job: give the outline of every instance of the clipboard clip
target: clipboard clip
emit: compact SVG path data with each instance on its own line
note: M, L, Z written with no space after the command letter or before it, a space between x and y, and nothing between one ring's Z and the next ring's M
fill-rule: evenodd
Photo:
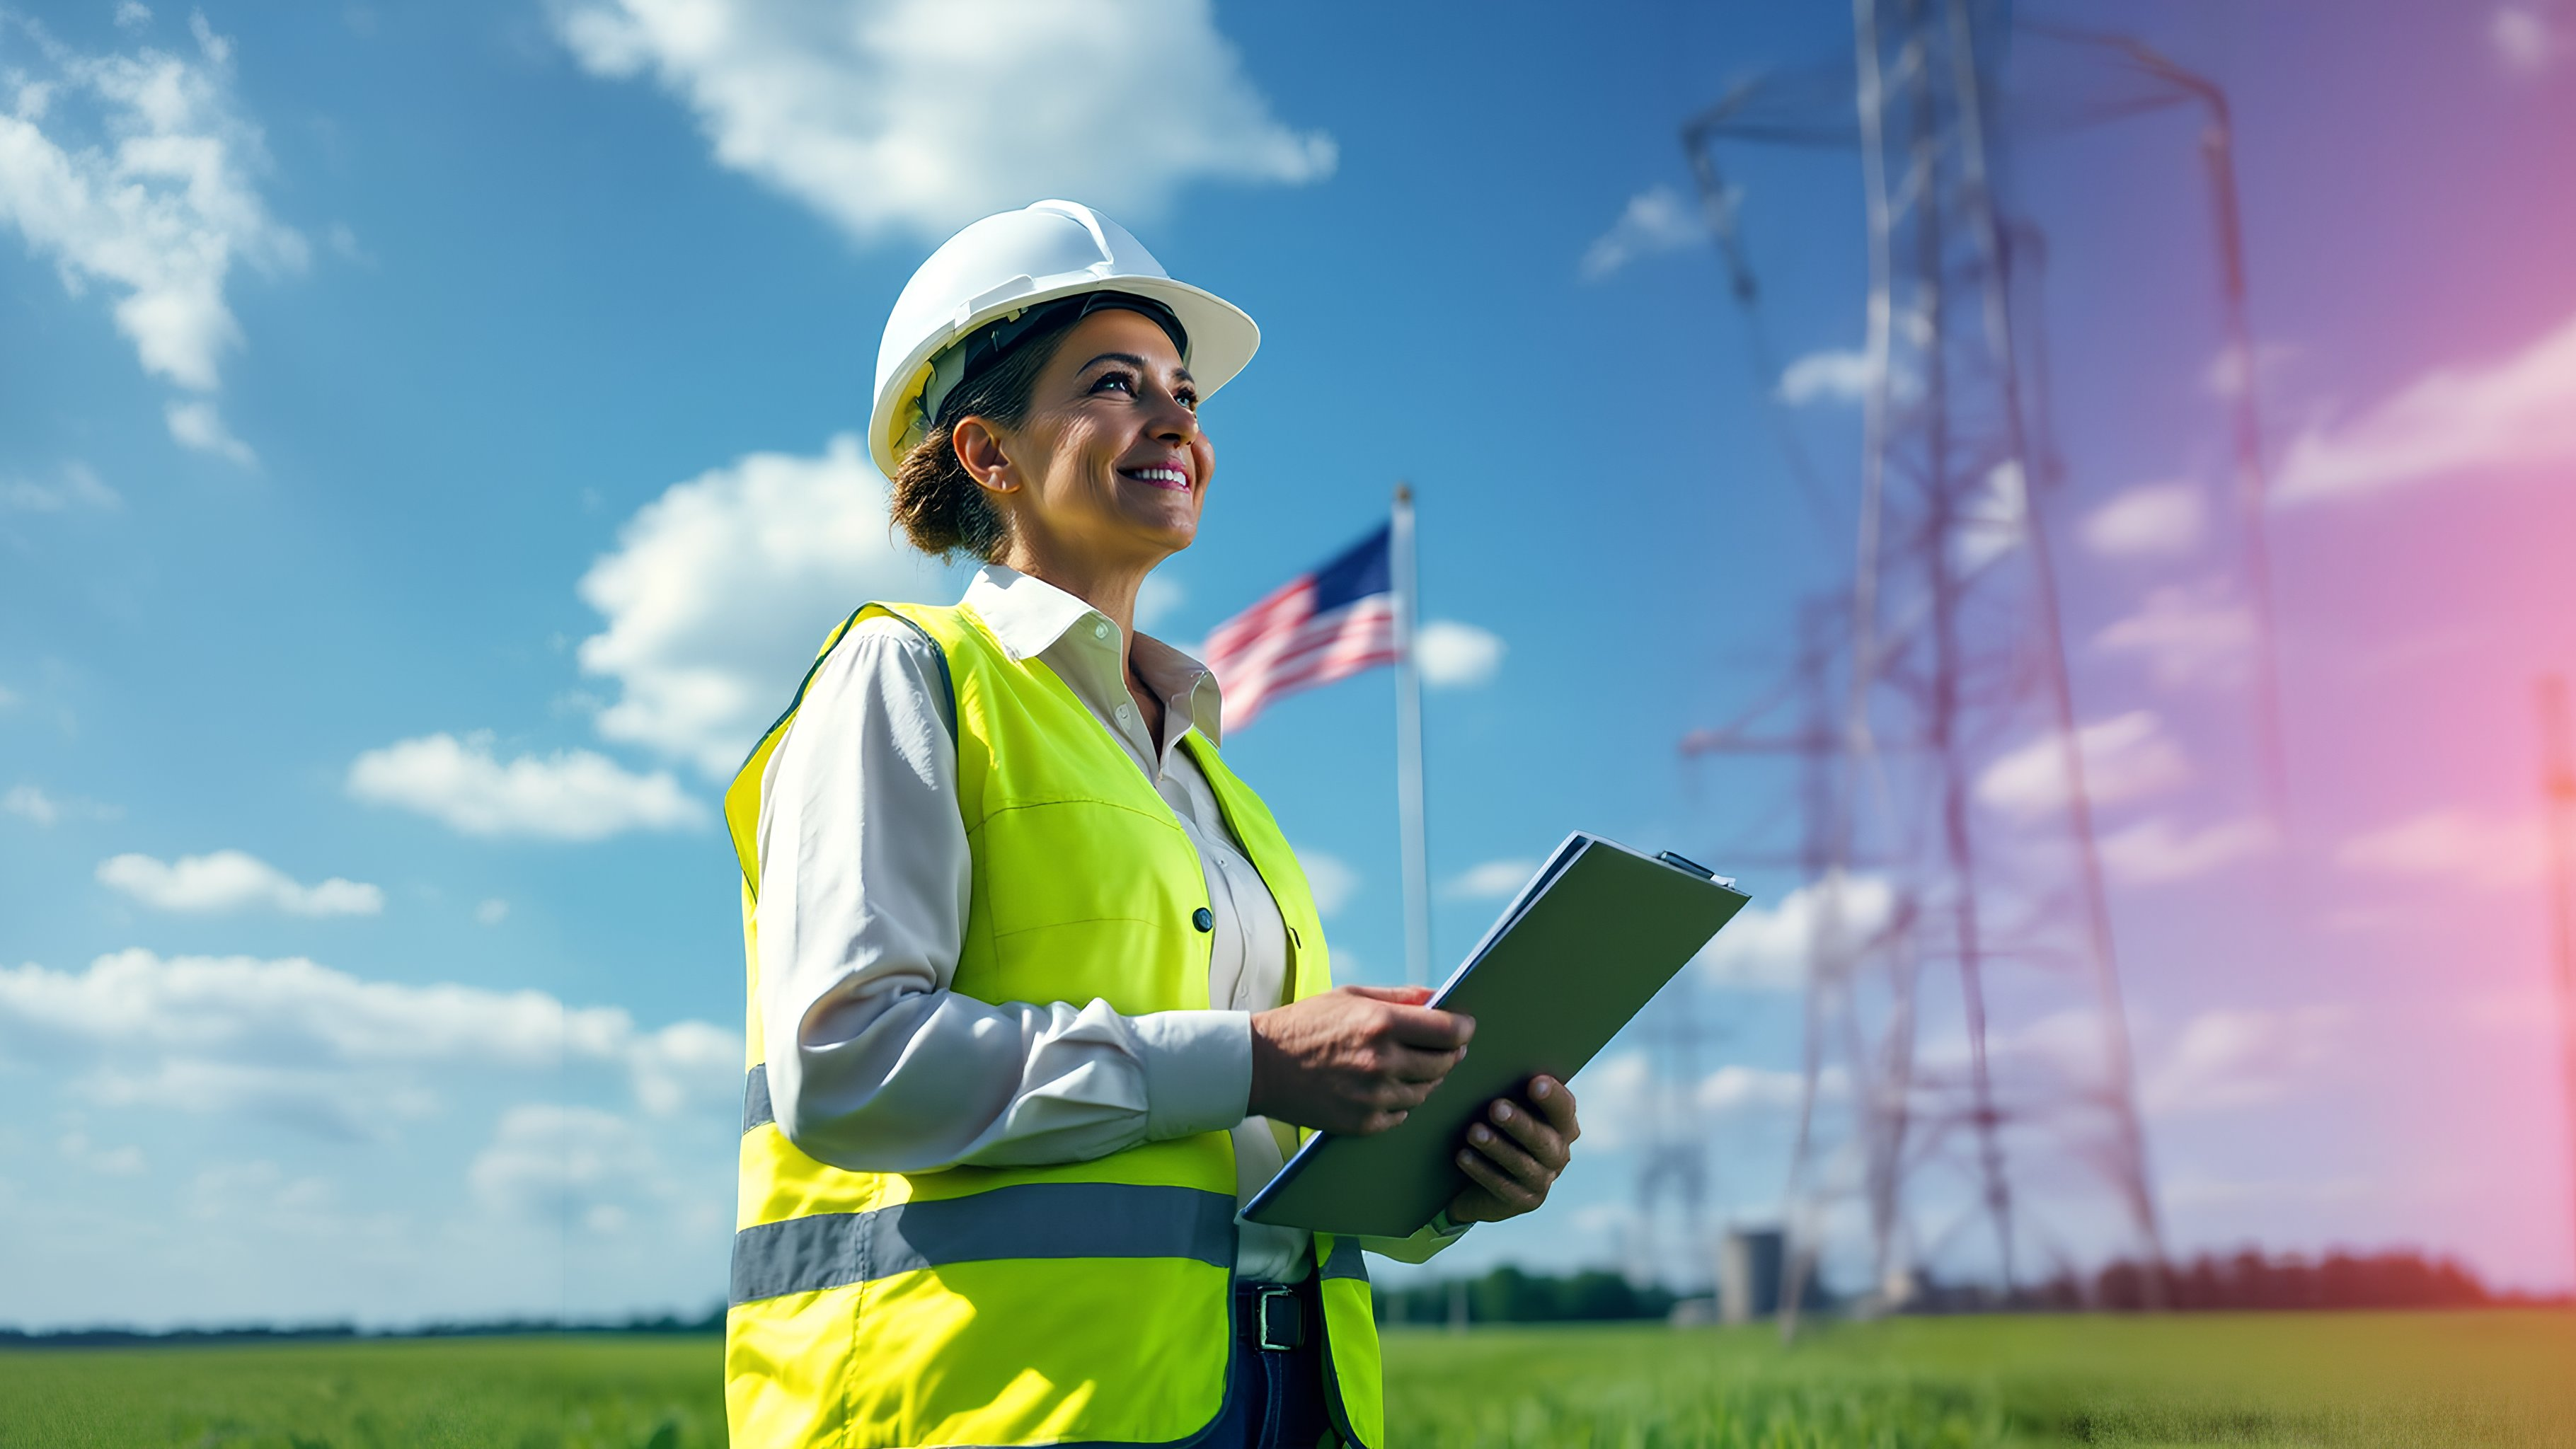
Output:
M1662 851L1655 856L1656 860L1680 869L1707 880L1716 880L1714 871L1672 851Z

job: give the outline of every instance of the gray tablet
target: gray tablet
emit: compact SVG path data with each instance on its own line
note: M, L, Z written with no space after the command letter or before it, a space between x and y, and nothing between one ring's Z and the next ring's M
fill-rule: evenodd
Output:
M1337 1233L1402 1238L1429 1223L1469 1180L1452 1159L1471 1121L1496 1097L1520 1094L1534 1074L1571 1079L1734 915L1749 898L1702 868L1669 854L1653 858L1580 831L1569 837L1517 896L1430 1004L1474 1016L1477 1028L1465 1059L1400 1126L1372 1136L1315 1135L1243 1211L1251 1221Z

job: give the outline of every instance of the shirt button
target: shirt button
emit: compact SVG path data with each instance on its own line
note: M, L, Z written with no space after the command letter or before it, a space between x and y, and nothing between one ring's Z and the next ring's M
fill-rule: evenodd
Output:
M1110 631L1110 626L1104 621L1095 621L1093 628L1094 637L1098 639L1105 639Z
M1114 709L1115 718L1122 724L1126 723L1131 719L1133 712L1132 708L1126 704L1120 704Z
M1192 923L1196 930L1202 933L1209 933L1213 931L1214 919L1212 911L1206 907L1200 907L1192 914Z

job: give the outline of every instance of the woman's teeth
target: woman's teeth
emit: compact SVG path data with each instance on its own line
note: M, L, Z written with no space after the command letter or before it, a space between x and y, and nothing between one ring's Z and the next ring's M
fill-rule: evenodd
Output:
M1123 474L1158 487L1186 491L1190 486L1187 474L1178 468L1166 466L1155 466L1143 468L1120 470Z

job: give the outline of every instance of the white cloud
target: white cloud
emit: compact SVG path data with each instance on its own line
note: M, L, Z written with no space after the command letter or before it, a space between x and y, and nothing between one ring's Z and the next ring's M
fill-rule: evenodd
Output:
M510 911L510 902L500 898L488 898L479 903L474 912L474 918L480 924L487 926L497 926L506 919Z
M1694 1094L1701 1109L1715 1116L1792 1111L1801 1103L1805 1089L1802 1072L1766 1069L1731 1063L1714 1071L1703 1079ZM1821 1100L1837 1100L1845 1091L1846 1077L1839 1068L1829 1068L1819 1074L1818 1095Z
M638 1186L658 1185L664 1176L660 1162L640 1132L627 1119L594 1108L547 1103L524 1103L505 1111L492 1139L468 1169L467 1179L481 1204L494 1211L557 1219L579 1212L591 1229L614 1231L625 1220L604 1197L631 1195Z
M214 454L245 468L257 466L256 456L248 446L231 433L213 402L200 399L185 402L173 401L165 407L166 422L172 438L187 448Z
M1703 240L1705 234L1695 206L1671 186L1657 185L1630 198L1613 227L1591 243L1579 264L1579 275L1588 282L1605 279L1640 257L1682 249Z
M2022 540L2027 504L2022 469L2017 461L2008 460L1991 467L1959 511L1951 549L1954 573L1964 577L1976 574L2017 547Z
M1647 1052L1632 1050L1595 1060L1576 1081L1584 1122L1586 1151L1620 1151L1646 1144L1648 1124L1658 1121L1665 1132L1687 1129L1685 1114L1695 1112L1705 1119L1794 1112L1805 1091L1801 1072L1730 1063L1706 1074L1696 1082L1675 1082L1659 1076ZM1818 1099L1837 1102L1848 1093L1848 1076L1837 1067L1819 1073Z
M131 949L97 958L84 973L58 972L34 964L0 970L0 1046L16 1045L19 1054L87 1054L96 1068L89 1085L99 1100L117 1104L153 1104L196 1113L246 1112L342 1135L372 1135L381 1117L420 1115L436 1107L421 1072L440 1068L498 1068L537 1073L580 1062L622 1070L644 1110L663 1115L693 1101L725 1101L740 1090L744 1048L739 1034L693 1020L643 1032L622 1008L573 1008L537 990L500 991L453 983L414 985L362 979L303 958L171 957Z
M2089 514L2081 526L2082 541L2097 555L2122 558L2166 556L2189 553L2200 545L2206 526L2206 506L2201 486L2187 479L2133 486L2112 498Z
M2139 710L2078 727L2077 739L2084 763L2087 794L2096 807L2116 804L2156 794L2190 779L2189 764L2154 712ZM1986 805L2027 821L2063 808L2066 798L2061 736L2052 730L1993 760L1978 777L1975 795Z
M2349 1010L2334 1006L2312 1006L2280 1010L2226 1008L2207 1011L2191 1019L2143 1080L2141 1102L2150 1114L2164 1116L2240 1110L2274 1102L2290 1095L2330 1059L2350 1018Z
M303 237L271 217L251 178L266 165L260 135L234 97L230 43L194 16L194 57L144 47L130 54L86 55L60 44L31 23L18 21L34 43L18 55L41 62L37 73L13 75L13 109L0 117L0 219L15 225L34 254L53 263L65 288L76 295L97 284L119 294L112 307L117 328L134 343L145 371L195 392L216 388L222 356L242 343L223 291L236 261L269 273L301 269L308 254Z
M2268 853L2275 841L2268 823L2255 816L2218 822L2195 829L2186 829L2157 816L2104 835L2097 843L2104 868L2114 878L2126 884L2153 885L2193 878Z
M2480 366L2435 368L2348 423L2312 426L2293 441L2282 464L2273 497L2285 505L2354 496L2485 472L2563 470L2576 462L2576 317L2571 317L2510 356Z
M0 481L0 509L28 512L58 513L77 508L112 510L122 507L122 499L114 490L105 485L87 465L75 461L65 466L60 483L44 484L22 480Z
M2497 7L2489 19L2487 39L2501 65L2512 74L2526 79L2546 72L2566 46L2540 8L2526 4L2508 4Z
M583 671L618 681L622 696L597 717L604 737L648 746L693 762L709 779L728 779L766 725L783 709L832 626L863 602L945 596L948 592L940 569L893 540L884 481L865 460L855 435L837 435L819 457L756 452L670 488L621 527L617 550L598 559L580 580L579 593L607 621L605 630L582 641L577 654Z
M426 814L468 835L529 837L590 841L631 829L681 829L703 824L707 811L666 772L638 776L597 753L581 750L559 751L545 758L524 754L504 764L493 756L489 734L478 733L461 740L444 732L365 752L351 765L346 786L353 797L371 803L397 806Z
M1423 682L1432 687L1466 687L1484 684L1497 674L1507 647L1502 637L1476 626L1455 621L1435 619L1424 623L1415 642Z
M1186 601L1187 593L1185 586L1177 580L1158 572L1147 577L1140 589L1136 605L1135 623L1139 629L1150 629L1173 614Z
M26 819L42 827L51 827L62 817L63 809L40 789L31 785L21 784L11 788L0 800L0 808Z
M1866 399L1876 374L1869 353L1859 350L1822 350L1795 359L1783 370L1778 389L1782 400L1796 406L1819 400L1856 404Z
M1155 216L1183 184L1201 179L1300 184L1329 177L1337 159L1331 138L1278 124L1216 27L1209 0L1148 0L1113 6L1066 6L1046 0L841 0L793 7L742 0L554 0L555 29L583 69L623 80L647 75L693 110L717 160L805 203L861 241L900 231L931 239L977 217L1047 196L1075 196L1119 216Z
M171 864L140 854L122 854L101 862L96 871L97 880L155 909L176 912L223 912L257 905L300 916L376 915L383 909L383 893L377 886L336 877L311 886L300 884L267 863L239 850L220 850L208 855L184 857Z
M49 827L64 819L83 818L106 820L120 818L122 808L79 798L56 798L34 785L21 783L0 794L0 809L28 820L41 827ZM0 708L15 701L0 691Z
M1897 894L1886 880L1857 875L1843 880L1838 902L1832 889L1822 880L1800 886L1772 905L1746 904L1701 953L1699 964L1719 985L1746 990L1792 991L1806 983L1811 953L1818 936L1831 925L1839 937L1839 954L1848 955L1870 946L1895 922L1898 906Z
M148 1164L140 1148L131 1144L114 1148L106 1148L93 1143L85 1132L75 1131L64 1135L58 1142L58 1151L68 1161L102 1175L125 1176L139 1175L147 1170Z
M1505 858L1481 863L1453 877L1443 885L1441 895L1455 899L1498 899L1510 896L1519 890L1538 869L1537 861L1520 858Z
M2257 623L2250 609L2236 598L2232 584L2222 577L2192 583L2152 588L2138 610L2104 627L2094 638L2095 647L2109 654L2138 656L2158 683L2173 687L2229 684L2242 678L2257 638Z
M2540 875L2544 856L2540 830L2535 822L2488 817L2457 809L2436 809L2348 838L2335 850L2336 863L2355 872L2416 880L2439 876L2479 888L2504 889L2526 884Z
M1362 881L1358 871L1338 857L1325 851L1299 848L1294 850L1319 914L1327 918L1335 916L1360 890Z

